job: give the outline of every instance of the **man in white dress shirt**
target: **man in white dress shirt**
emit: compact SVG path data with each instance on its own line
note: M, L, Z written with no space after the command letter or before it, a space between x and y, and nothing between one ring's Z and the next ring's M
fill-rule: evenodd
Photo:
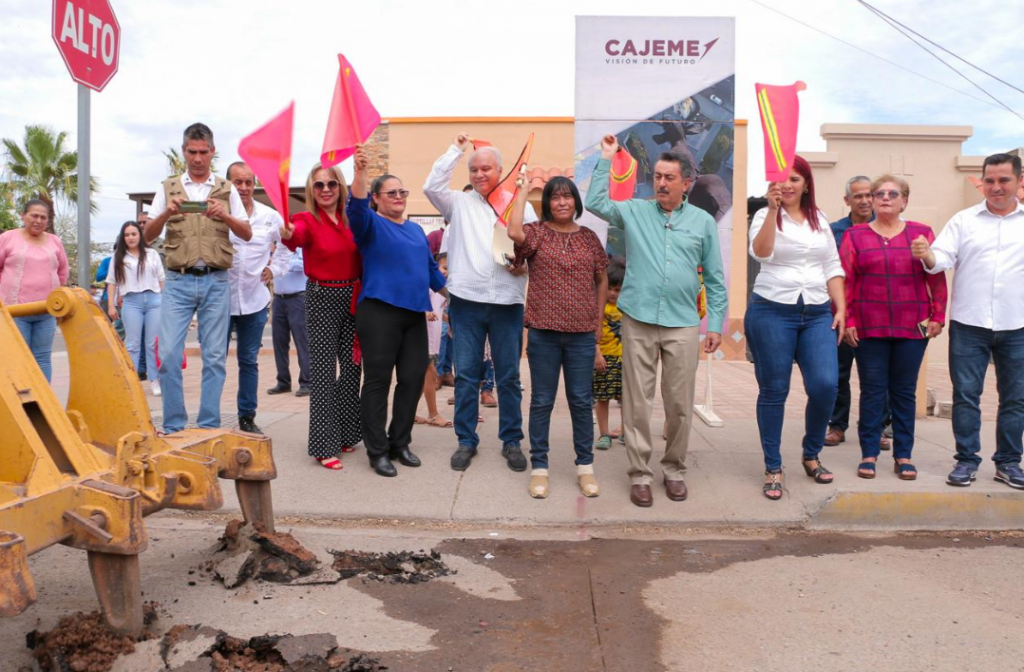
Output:
M995 479L1017 489L1024 489L1024 471L1020 468L1024 430L1024 209L1018 200L1022 169L1021 158L1006 154L995 154L984 159L982 183L985 202L955 214L930 247L923 236L912 242L912 251L930 274L954 269L949 351L949 363L953 389L953 429L956 445L956 466L946 479L949 485L964 487L971 485L983 460L979 457L981 418L979 404L990 359L995 365L999 401L996 432Z
M185 341L193 314L197 314L203 362L200 406L197 424L202 428L220 428L220 401L225 379L230 307L228 272L234 254L228 231L240 240L248 240L252 235L245 208L237 191L229 182L212 174L210 164L216 151L212 131L205 124L197 123L188 127L183 134L182 154L188 167L185 174L165 180L156 191L144 232L147 242L152 242L166 230L163 248L166 268L166 283L161 306L160 351L162 360L159 374L163 395L163 431L169 434L183 430L189 420L184 402L181 368Z
M271 298L268 288L271 245L280 243L280 229L284 221L277 211L254 200L255 175L244 162L235 162L228 167L225 176L238 192L247 213L252 231L251 238L246 241L230 233L231 244L235 249L232 267L229 271L230 291L230 329L237 333L237 356L239 371L237 401L239 429L247 432L262 433L255 421L259 377L258 370L258 359Z
M466 470L477 451L479 437L476 431L479 408L478 385L483 376L484 342L489 339L495 371L499 406L499 438L503 443L502 454L513 471L525 471L527 462L520 445L523 438L519 362L521 353L526 279L494 261L492 240L497 216L485 197L501 182L502 166L500 153L494 147L482 147L473 151L469 160L471 192L452 190L450 185L455 167L471 143L470 136L463 132L434 164L424 186L425 196L449 223L446 235L449 266L448 287L456 373L454 426L459 445L451 460L452 470ZM533 208L527 204L524 222L538 221Z

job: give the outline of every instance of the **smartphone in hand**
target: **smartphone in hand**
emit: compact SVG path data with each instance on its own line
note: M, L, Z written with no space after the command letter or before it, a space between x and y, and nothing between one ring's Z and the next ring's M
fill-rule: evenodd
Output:
M180 204L179 209L181 213L192 214L205 214L207 210L207 201L185 201Z

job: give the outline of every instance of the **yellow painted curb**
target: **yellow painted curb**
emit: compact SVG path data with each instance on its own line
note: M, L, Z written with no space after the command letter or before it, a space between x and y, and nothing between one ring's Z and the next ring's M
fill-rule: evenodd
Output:
M860 492L841 492L830 500L811 518L810 528L837 527L897 528L907 530L917 528L999 530L1024 528L1024 493L1007 492L1003 493L957 491L945 493L923 493L901 492L882 493Z

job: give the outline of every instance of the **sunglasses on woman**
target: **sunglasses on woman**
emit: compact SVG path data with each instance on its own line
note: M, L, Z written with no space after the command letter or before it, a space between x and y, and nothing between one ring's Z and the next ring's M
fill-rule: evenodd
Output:
M392 199L400 198L406 198L410 195L410 191L406 189L393 189L386 191L378 192L377 191L378 195L382 194Z
M894 200L900 196L901 196L901 192L897 190L879 190L873 193L873 197L877 199L881 199L888 196L890 200Z
M313 188L317 191L321 191L325 190L325 188L332 191L338 188L339 182L335 180L331 180L325 183L322 181L317 181L313 183Z

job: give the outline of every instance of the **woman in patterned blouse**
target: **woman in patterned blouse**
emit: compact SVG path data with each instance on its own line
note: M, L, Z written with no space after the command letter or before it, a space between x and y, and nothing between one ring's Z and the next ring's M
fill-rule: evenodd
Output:
M934 234L928 225L901 219L909 198L909 184L899 177L883 175L871 184L876 220L854 226L845 233L840 255L846 276L847 316L845 340L854 347L861 390L859 433L862 457L857 474L863 478L874 478L880 443L884 402L888 394L892 417L894 470L901 480L916 480L917 472L911 461L915 424L917 378L928 340L940 334L945 320L947 290L944 275L929 275L911 253L911 242L921 236L932 243Z
M550 418L557 392L559 373L564 370L566 393L572 422L578 485L585 497L596 497L600 492L593 468L592 379L607 290L607 254L595 232L576 223L583 210L583 202L572 180L559 176L548 181L542 193L542 221L522 225L527 193L524 176L516 181L519 188L507 231L516 248L516 265L529 261L530 281L526 302L524 324L529 330L527 352L532 384L529 431L532 472L528 492L534 498L545 498L548 493L548 462Z

